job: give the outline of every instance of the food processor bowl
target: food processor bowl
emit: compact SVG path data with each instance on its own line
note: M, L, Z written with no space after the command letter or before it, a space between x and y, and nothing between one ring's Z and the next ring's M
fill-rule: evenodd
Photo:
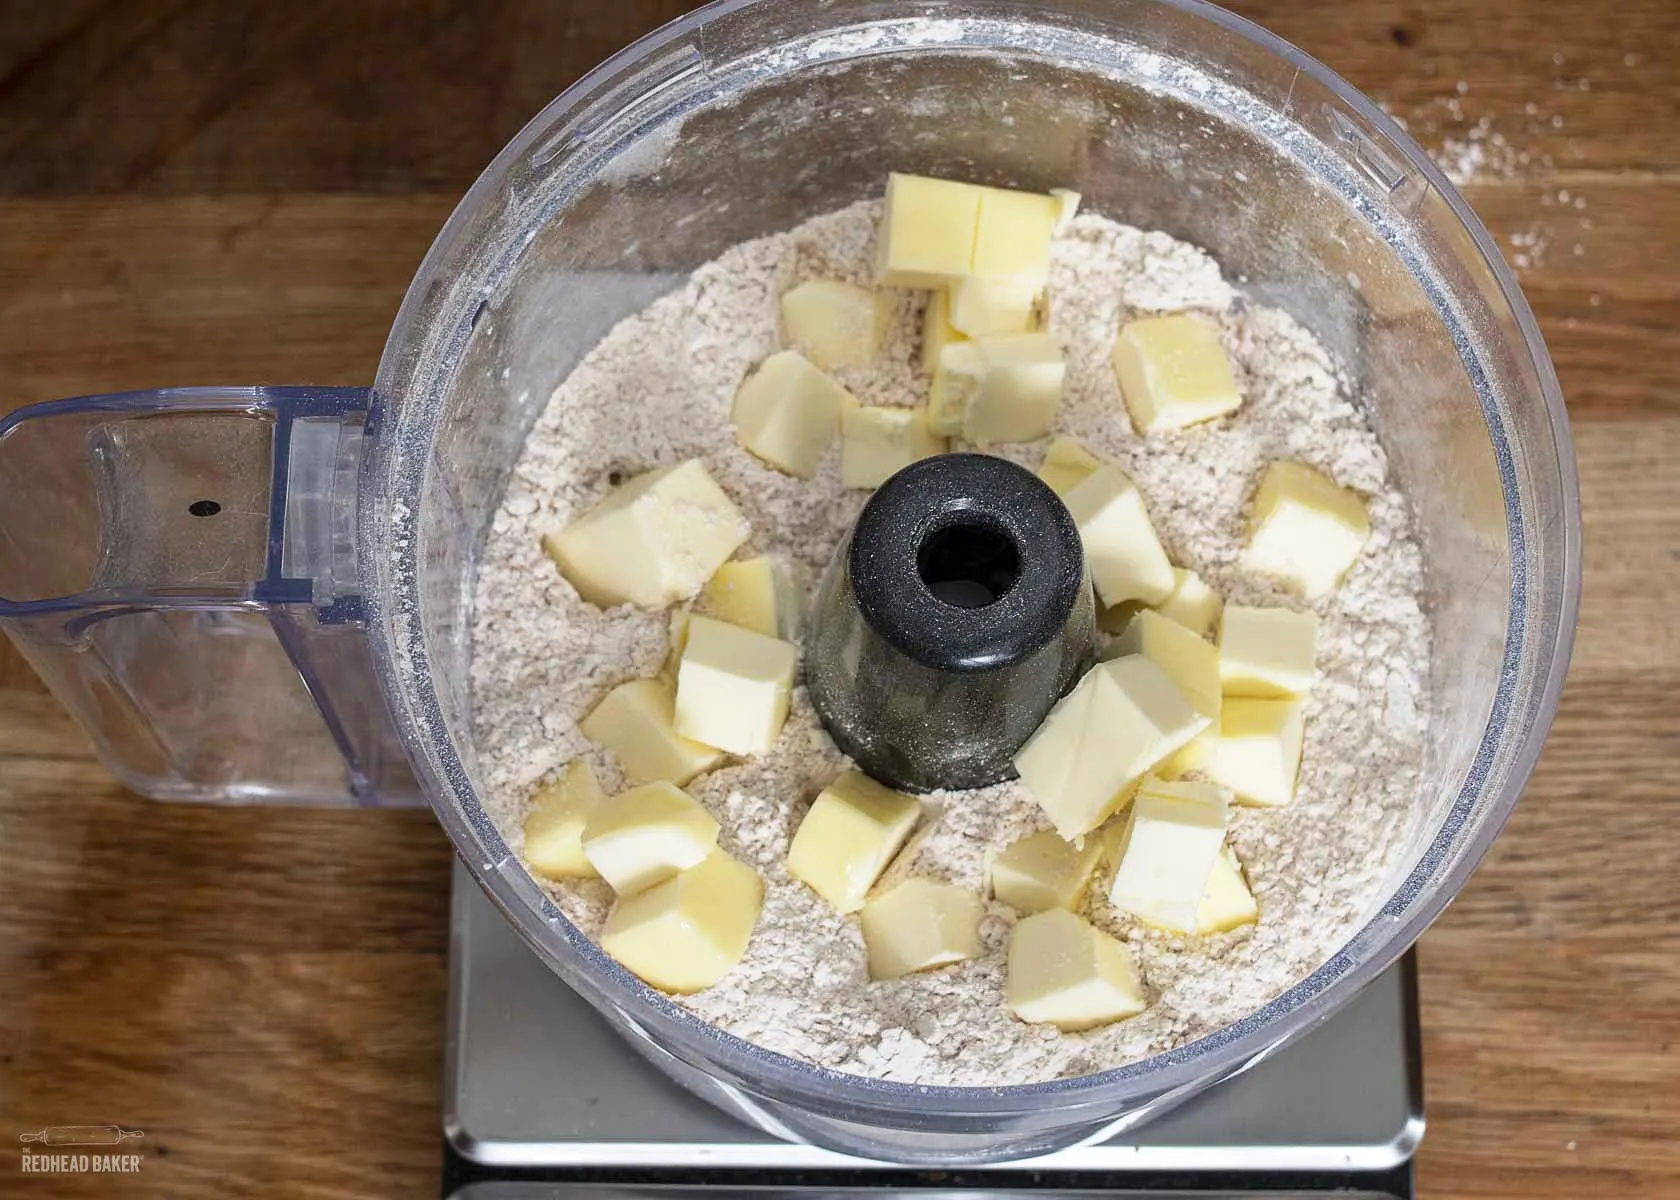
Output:
M421 266L380 364L361 503L361 564L375 657L390 708L424 789L478 881L538 954L642 1052L679 1082L770 1132L870 1158L941 1165L1007 1160L1116 1134L1255 1062L1316 1025L1398 957L1462 887L1513 808L1555 711L1570 649L1579 587L1579 512L1563 399L1530 311L1487 233L1426 154L1368 100L1310 57L1240 18L1195 0L774 0L727 0L677 21L610 59L559 97L513 140L464 199ZM730 246L881 192L889 169L1026 188L1075 187L1089 210L1205 246L1252 301L1286 308L1336 355L1413 503L1426 566L1426 607L1433 624L1427 756L1411 840L1362 928L1309 976L1242 1021L1163 1054L1093 1075L990 1089L918 1086L839 1073L771 1053L703 1023L617 965L569 923L530 879L487 815L473 745L470 663L475 567L522 443L553 390L609 327ZM579 413L573 437L613 437Z

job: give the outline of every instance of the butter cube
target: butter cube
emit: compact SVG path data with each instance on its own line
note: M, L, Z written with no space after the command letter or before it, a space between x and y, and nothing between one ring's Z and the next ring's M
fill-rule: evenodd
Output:
M758 556L750 559L729 562L720 567L701 592L697 605L706 615L769 637L791 640L797 637L800 623L800 603L788 565L778 557ZM687 646L686 617L680 640Z
M1084 848L1076 847L1052 831L1041 831L1015 842L994 859L991 872L993 893L997 899L1028 915L1052 908L1076 909L1083 897L1098 860L1100 848L1095 838L1087 839Z
M1059 436L1049 443L1037 475L1060 496L1065 497L1070 490L1102 466L1098 459L1072 438Z
M771 749L787 716L798 653L793 644L697 614L690 621L687 641L678 669L674 725L679 735L737 755L762 754Z
M1221 702L1221 652L1192 631L1154 611L1143 610L1136 615L1119 637L1104 648L1102 658L1111 659L1139 653L1157 662L1197 711L1214 723L1219 719Z
M1160 927L1184 934L1197 932L1197 909L1224 842L1229 813L1226 790L1213 784L1193 781L1168 782L1152 776L1143 780L1132 803L1128 822L1115 851L1118 862L1108 897L1115 906Z
M1122 328L1111 355L1115 376L1136 431L1141 435L1161 430L1181 428L1235 411L1243 402L1217 331L1211 323L1185 313L1132 320Z
M1105 464L1062 496L1080 531L1092 577L1103 606L1112 607L1132 599L1155 605L1170 595L1175 582L1169 560L1157 536L1138 489L1119 467Z
M890 297L839 280L822 279L805 282L783 294L780 304L785 339L823 371L844 367L860 368L870 366L881 350L892 313Z
M861 910L868 893L912 833L922 811L917 799L887 788L858 772L846 771L819 794L794 835L787 858L788 874L808 885L842 914Z
M867 950L869 974L873 980L886 980L980 956L982 952L979 929L984 908L978 896L956 886L920 877L911 877L863 906L859 918Z
M843 487L874 488L910 463L945 452L945 440L929 429L926 409L859 405L846 408L841 416L841 474Z
M1203 771L1210 761L1217 746L1221 725L1216 723L1204 730L1157 765L1154 772L1164 779L1176 779L1192 771ZM1223 715L1223 697L1221 703L1221 720Z
M970 274L980 215L981 189L969 184L895 172L889 175L877 248L877 282L891 286L929 289Z
M1037 291L1034 287L1007 281L968 278L949 284L948 320L955 329L968 336L1027 332L1034 328Z
M1060 200L1045 194L990 187L981 189L970 274L985 279L1013 282L1037 291L1048 280L1051 240L1062 206Z
M1258 921L1259 907L1244 877L1240 863L1232 849L1227 845L1215 861L1205 890L1197 906L1196 932L1201 935L1225 932Z
M1218 621L1223 604L1222 598L1214 591L1193 571L1175 567L1172 572L1174 581L1173 590L1154 607L1161 615L1175 621L1203 637L1207 636Z
M930 294L924 313L921 352L921 366L924 373L931 375L936 372L943 349L948 344L965 340L965 336L950 323L950 302L948 289L941 287Z
M1081 192L1066 188L1052 188L1049 193L1058 203L1053 232L1059 236L1068 233L1082 201Z
M581 758L568 763L559 778L539 791L523 823L524 844L522 858L533 871L551 879L594 877L597 872L582 851L582 831L591 814L606 799L589 763Z
M772 354L738 389L731 414L738 440L745 449L772 467L801 478L811 479L837 431L841 409L854 401L848 392L793 349Z
M1013 760L1020 777L1063 838L1072 840L1094 829L1129 798L1132 784L1211 723L1197 711L1156 662L1139 654L1097 664L1055 707Z
M1253 506L1245 565L1254 571L1279 578L1300 588L1307 596L1321 596L1333 590L1360 553L1371 532L1364 503L1356 492L1339 486L1316 470L1296 462L1280 461L1272 463L1261 480Z
M1226 695L1259 698L1285 698L1303 695L1310 690L1314 676L1318 619L1312 612L1297 612L1282 608L1226 605L1220 625L1218 659L1222 689Z
M1023 1021L1053 1025L1065 1032L1085 1030L1141 1013L1148 1005L1148 996L1131 953L1121 942L1069 911L1055 907L1020 920L1014 928L1009 941L1006 998L1010 1010Z
M655 782L631 789L596 807L581 833L581 849L591 865L620 895L633 895L703 861L715 848L720 825L706 810L683 790L669 783Z
M692 614L688 608L674 607L669 611L668 626L668 642L666 656L662 663L658 678L674 690L680 659L687 640L688 624Z
M1066 366L1059 345L1046 333L984 335L944 346L930 392L928 420L934 432L944 437L959 434L978 445L1035 440L1052 430L1060 405Z
M628 779L633 783L663 781L681 785L716 766L725 756L716 748L683 738L674 730L674 685L660 679L637 679L615 687L578 724L585 736L614 754Z
M564 529L544 535L543 547L560 571L586 601L605 607L627 602L652 609L691 597L750 534L749 524L697 458L681 464L649 471L624 483Z
M750 867L717 850L702 862L653 887L617 901L601 931L601 949L650 985L670 993L693 993L713 985L742 960L762 906L763 882Z
M1227 697L1223 704L1219 735L1209 760L1199 768L1210 779L1232 790L1242 802L1265 806L1283 806L1292 800L1301 758L1304 733L1302 703L1298 700L1276 700Z

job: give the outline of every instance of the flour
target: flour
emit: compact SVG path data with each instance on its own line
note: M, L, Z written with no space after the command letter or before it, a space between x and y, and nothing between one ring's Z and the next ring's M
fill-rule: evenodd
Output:
M1417 804L1429 631L1417 601L1423 577L1406 504L1388 482L1385 456L1314 338L1286 313L1247 306L1201 250L1087 214L1054 247L1051 326L1070 346L1061 428L1135 478L1169 554L1236 603L1299 603L1237 565L1247 502L1264 464L1281 456L1303 460L1368 495L1372 540L1342 588L1315 606L1321 620L1319 678L1307 706L1308 740L1295 803L1280 810L1240 809L1230 833L1262 907L1258 926L1199 940L1147 931L1109 906L1095 887L1084 914L1131 945L1155 999L1144 1015L1077 1036L1015 1021L1004 1007L1005 946L1014 911L989 902L981 959L887 983L869 982L857 919L839 916L784 871L787 845L810 800L844 765L800 689L775 753L699 777L687 789L722 822L721 846L763 874L767 898L745 960L714 988L680 1001L705 1020L776 1051L844 1071L933 1085L1012 1085L1103 1070L1176 1046L1247 1015L1321 963L1383 898L1383 880L1404 846ZM574 724L614 683L656 672L666 650L667 614L597 609L579 600L539 550L539 535L587 510L622 476L699 455L753 524L746 553L781 553L802 573L808 593L866 496L840 488L835 451L810 482L779 475L740 450L728 425L730 402L743 375L779 346L777 296L814 276L868 282L877 204L862 203L724 253L667 296L617 326L559 388L534 429L497 518L479 576L473 677L477 736L488 809L515 851L532 789L575 755L589 755L609 792L624 782L611 758L590 748ZM1218 320L1247 401L1235 418L1142 441L1131 432L1106 358L1119 322L1134 311L1201 309ZM1047 822L1021 786L1010 783L968 793L929 795L922 839L893 865L891 875L926 874L983 892L992 855ZM924 403L928 382L915 368L920 301L904 293L877 365L837 374L867 404ZM564 913L590 935L599 932L611 895L599 882L544 886ZM1005 456L1036 466L1040 445L999 447Z

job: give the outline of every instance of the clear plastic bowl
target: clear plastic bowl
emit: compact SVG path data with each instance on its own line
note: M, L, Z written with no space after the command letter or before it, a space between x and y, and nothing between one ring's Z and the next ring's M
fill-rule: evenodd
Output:
M390 707L439 816L483 887L544 960L673 1078L774 1133L873 1158L944 1165L1021 1157L1109 1134L1148 1119L1306 1032L1392 962L1458 892L1511 811L1554 713L1570 647L1579 587L1579 517L1571 446L1556 380L1528 307L1485 231L1427 156L1369 101L1301 52L1224 11L1187 0L850 2L732 0L685 17L609 60L552 103L507 147L459 206L418 273L381 362L361 504L363 589L372 602L374 650ZM1316 332L1353 374L1422 530L1435 635L1428 758L1417 833L1370 921L1315 972L1249 1018L1177 1050L1101 1074L1008 1088L924 1088L835 1073L770 1053L699 1022L604 957L535 888L484 813L469 727L470 608L476 560L521 442L554 387L610 325L728 246L879 192L889 168L1034 188L1074 186L1094 210L1205 245L1255 299L1286 308Z

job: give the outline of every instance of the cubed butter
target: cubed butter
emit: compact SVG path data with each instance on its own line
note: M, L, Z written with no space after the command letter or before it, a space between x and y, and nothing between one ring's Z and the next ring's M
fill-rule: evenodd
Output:
M1141 435L1162 430L1181 428L1235 411L1243 402L1215 325L1186 313L1134 320L1123 326L1112 352L1112 367L1135 430Z
M780 305L785 339L820 370L869 367L881 350L892 314L891 297L839 280L821 279L805 282L783 294Z
M681 737L674 728L675 686L662 679L637 679L615 687L578 724L585 736L614 754L627 778L633 783L663 781L681 785L714 767L725 758L719 749Z
M875 488L896 472L918 460L943 453L946 447L944 439L934 434L929 426L926 409L858 405L846 407L841 416L841 474L843 487Z
M740 444L756 457L778 470L802 478L811 479L836 433L842 408L854 402L849 392L793 349L772 354L737 390L731 418Z
M1318 619L1312 612L1298 612L1282 608L1229 605L1224 608L1219 635L1218 663L1223 692L1230 696L1261 698L1288 698L1307 694L1314 679Z
M867 894L908 839L922 812L919 800L887 788L859 772L846 771L819 794L794 835L787 858L788 874L808 885L841 913L851 913L863 908Z
M1132 802L1127 823L1115 853L1118 862L1108 896L1114 906L1162 928L1190 935L1198 931L1197 912L1215 862L1223 847L1229 814L1227 790L1214 784L1196 781L1165 781L1153 776L1143 779Z
M1173 567L1174 586L1167 597L1156 605L1156 611L1204 637L1213 630L1219 618L1223 603L1222 598L1193 571Z
M980 215L981 189L971 184L894 172L889 175L877 246L877 282L891 286L914 288L933 288L971 273Z
M1203 770L1214 752L1220 733L1220 724L1214 724L1197 735L1156 766L1155 773L1166 779L1176 779L1190 772ZM1221 702L1221 720L1223 715L1223 696Z
M1285 580L1314 598L1331 592L1359 555L1371 532L1364 503L1356 492L1339 486L1316 470L1297 462L1279 461L1271 464L1262 478L1253 505L1245 564L1252 570Z
M1111 659L1133 654L1141 654L1155 661L1167 674L1196 710L1212 723L1218 721L1221 702L1221 652L1197 634L1155 611L1143 610L1136 614L1121 635L1104 648L1102 658Z
M1133 599L1154 605L1169 596L1175 583L1171 565L1155 531L1141 495L1129 477L1115 465L1103 465L1062 496L1080 531L1092 577L1103 606L1111 607Z
M683 994L700 991L716 983L743 958L762 907L763 881L750 867L717 850L697 865L636 895L620 898L608 916L599 941L604 951L646 982L666 992Z
M965 336L951 324L949 291L942 287L934 290L930 295L924 312L921 351L921 366L924 373L932 375L936 372L943 349L948 344L965 340Z
M788 565L779 557L765 555L723 564L706 584L699 597L698 607L704 614L769 637L791 640L797 637L800 623L800 603ZM686 646L686 620L681 639Z
M1301 758L1304 735L1302 703L1298 700L1277 700L1228 697L1223 702L1220 731L1208 760L1198 768L1210 779L1231 789L1241 801L1262 806L1282 806L1292 801Z
M1058 203L1053 232L1057 235L1066 234L1069 230L1081 204L1082 196L1078 191L1065 188L1052 188L1049 193Z
M1098 664L1060 701L1014 758L1021 779L1062 837L1071 840L1093 830L1129 798L1131 787L1147 772L1209 725L1156 662L1139 654Z
M1099 857L1100 847L1095 838L1087 838L1083 848L1075 846L1052 831L1040 831L1017 841L997 856L992 865L991 876L993 893L997 899L1028 915L1052 908L1075 909L1084 896Z
M594 877L597 873L582 851L582 832L590 816L606 797L586 759L576 759L567 764L558 778L538 792L523 824L524 843L522 857L533 871L552 879Z
M686 644L689 620L692 614L690 609L683 607L674 607L669 611L668 624L668 643L666 656L662 663L659 678L674 690L677 672L682 652Z
M1008 955L1006 998L1010 1010L1023 1021L1053 1025L1065 1032L1085 1030L1141 1013L1149 1004L1143 981L1131 954L1123 944L1068 910L1053 908L1022 919L1011 932Z
M1197 906L1197 933L1203 935L1225 932L1258 921L1259 907L1244 877L1240 863L1231 847L1226 846L1214 863L1206 888Z
M967 277L949 285L948 320L955 329L968 336L1027 332L1034 328L1038 291L1033 287L1012 282Z
M680 736L739 755L763 754L773 746L787 715L798 650L788 642L697 614L690 621L687 640L678 670L674 725Z
M959 434L977 445L1035 440L1051 431L1059 411L1066 366L1060 346L1046 333L983 335L944 347L930 393L929 422L935 433L945 436Z
M1046 450L1037 475L1060 496L1065 497L1070 490L1101 467L1103 463L1071 437L1059 436L1052 440Z
M627 602L652 609L693 596L716 569L745 541L751 530L745 519L697 458L680 464L647 472L620 485L592 509L561 530L543 536L543 547L560 571L585 600L604 607Z
M1048 279L1051 243L1062 202L1047 194L988 187L981 189L970 274L985 279L1011 282L1036 290L1043 287Z
M715 849L720 825L698 802L673 784L658 782L639 786L603 802L595 808L581 833L581 849L592 867L622 896L633 895L701 862Z
M872 980L886 980L980 956L982 952L979 927L984 908L978 896L954 885L914 876L865 904L859 915Z

